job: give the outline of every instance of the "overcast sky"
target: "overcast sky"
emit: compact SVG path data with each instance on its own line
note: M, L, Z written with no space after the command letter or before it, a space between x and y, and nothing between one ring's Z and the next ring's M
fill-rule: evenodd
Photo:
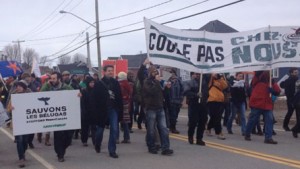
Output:
M93 39L95 32L95 28L91 27L88 30L89 25L69 14L59 14L60 10L70 11L91 23L95 22L95 0L1 0L0 7L0 51L6 45L16 40L25 40L21 45L23 49L28 47L33 48L42 56L49 55L54 58L71 50L82 44L85 39L85 33L81 34L86 28ZM168 26L180 29L198 29L210 21L215 20L219 20L239 31L245 31L268 26L300 26L300 19L299 0L246 0L240 3L221 9L176 22L166 25ZM142 21L143 17L151 18L166 13L200 2L205 0L103 0L99 0L99 15L101 20L118 16L141 10L156 5L163 3L163 5L127 16L104 22L100 22L100 27L101 35L105 35L134 29L144 27L143 23L117 30L108 32L103 31L137 22ZM112 56L119 56L123 54L137 54L141 52L146 52L145 37L145 31L141 31L115 36L101 38L101 47L102 59ZM192 7L154 20L159 23L189 15L229 3L236 0L209 0ZM97 59L96 40L91 43L91 57L93 66L97 66ZM85 46L69 54L81 53L85 55L88 53ZM36 40L55 37L69 35L68 37L45 40Z

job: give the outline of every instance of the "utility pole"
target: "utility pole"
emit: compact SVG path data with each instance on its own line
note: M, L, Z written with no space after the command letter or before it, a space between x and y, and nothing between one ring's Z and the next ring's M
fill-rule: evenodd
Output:
M86 36L87 46L87 59L88 57L87 64L90 72L91 70L92 72L92 68L90 56L90 51L89 38L89 34L90 33L86 32Z
M12 41L12 43L17 43L18 47L18 52L19 58L18 62L21 64L22 64L22 60L21 51L21 47L20 43L25 42L24 40L19 40L15 41Z
M97 46L98 62L98 72L99 78L102 78L102 62L101 57L100 42L100 38L99 31L100 27L99 23L99 19L98 4L98 0L95 0L95 5L96 21L96 30Z

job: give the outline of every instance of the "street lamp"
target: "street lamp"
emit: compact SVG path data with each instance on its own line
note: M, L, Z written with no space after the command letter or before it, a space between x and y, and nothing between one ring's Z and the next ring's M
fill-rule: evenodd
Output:
M96 32L97 46L98 62L98 74L101 79L102 75L102 67L101 62L102 64L101 57L100 40L99 29L100 25L99 24L98 4L98 0L95 0L95 5L96 21L96 26L87 21L80 17L70 12L65 11L63 10L59 11L59 13L64 14L70 14L75 17L94 27L95 29L96 27Z

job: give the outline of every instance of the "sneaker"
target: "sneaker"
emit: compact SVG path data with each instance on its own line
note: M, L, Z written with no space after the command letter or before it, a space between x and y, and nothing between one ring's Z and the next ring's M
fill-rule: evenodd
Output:
M283 129L286 131L291 131L291 129L287 126L283 126Z
M174 153L173 150L169 149L165 149L167 150L164 150L160 153L163 155L169 156L173 154Z
M251 137L246 135L244 138L246 141L251 141Z
M19 165L18 163L19 168L24 168L25 166L25 161L26 160L22 159L20 160L19 161Z
M180 132L179 131L175 129L171 129L171 133L175 134L179 134Z
M228 134L232 134L234 133L230 130L229 129Z
M259 136L263 136L264 135L262 131L258 131L257 134Z
M298 138L298 135L296 131L292 130L292 134L294 138Z
M34 149L34 147L33 143L28 143L28 145L30 149Z
M189 137L188 140L189 143L192 144L194 143L194 141L193 137Z
M206 130L206 135L208 136L212 136L211 131L212 130Z
M134 131L132 130L130 130L130 133L134 133Z
M100 145L95 145L95 149L96 153L100 153L101 150Z
M64 162L66 160L62 157L58 157L58 162Z
M142 130L140 129L142 129L142 125L138 123L138 129Z
M109 156L113 158L118 158L119 156L115 153L110 153Z
M197 140L196 144L198 145L205 146L207 144L202 140Z
M221 140L225 140L226 139L225 136L221 133L220 133L217 138Z
M130 140L125 140L121 141L121 143L129 144L130 142Z
M273 140L274 139L268 139L264 141L264 143L269 144L278 144L278 142Z
M149 149L148 152L152 154L158 154L158 151L155 149Z

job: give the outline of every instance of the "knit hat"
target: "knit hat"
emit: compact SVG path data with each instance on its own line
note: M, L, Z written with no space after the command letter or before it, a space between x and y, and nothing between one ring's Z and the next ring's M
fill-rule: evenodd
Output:
M124 72L119 72L118 75L118 79L119 81L126 80L127 80L127 74Z
M64 75L70 75L70 72L69 71L65 71L61 74Z
M16 85L17 86L21 86L25 91L27 89L28 85L28 84L25 80L21 80L17 82Z
M28 77L31 77L29 73L24 73L21 75L21 79L24 79Z

